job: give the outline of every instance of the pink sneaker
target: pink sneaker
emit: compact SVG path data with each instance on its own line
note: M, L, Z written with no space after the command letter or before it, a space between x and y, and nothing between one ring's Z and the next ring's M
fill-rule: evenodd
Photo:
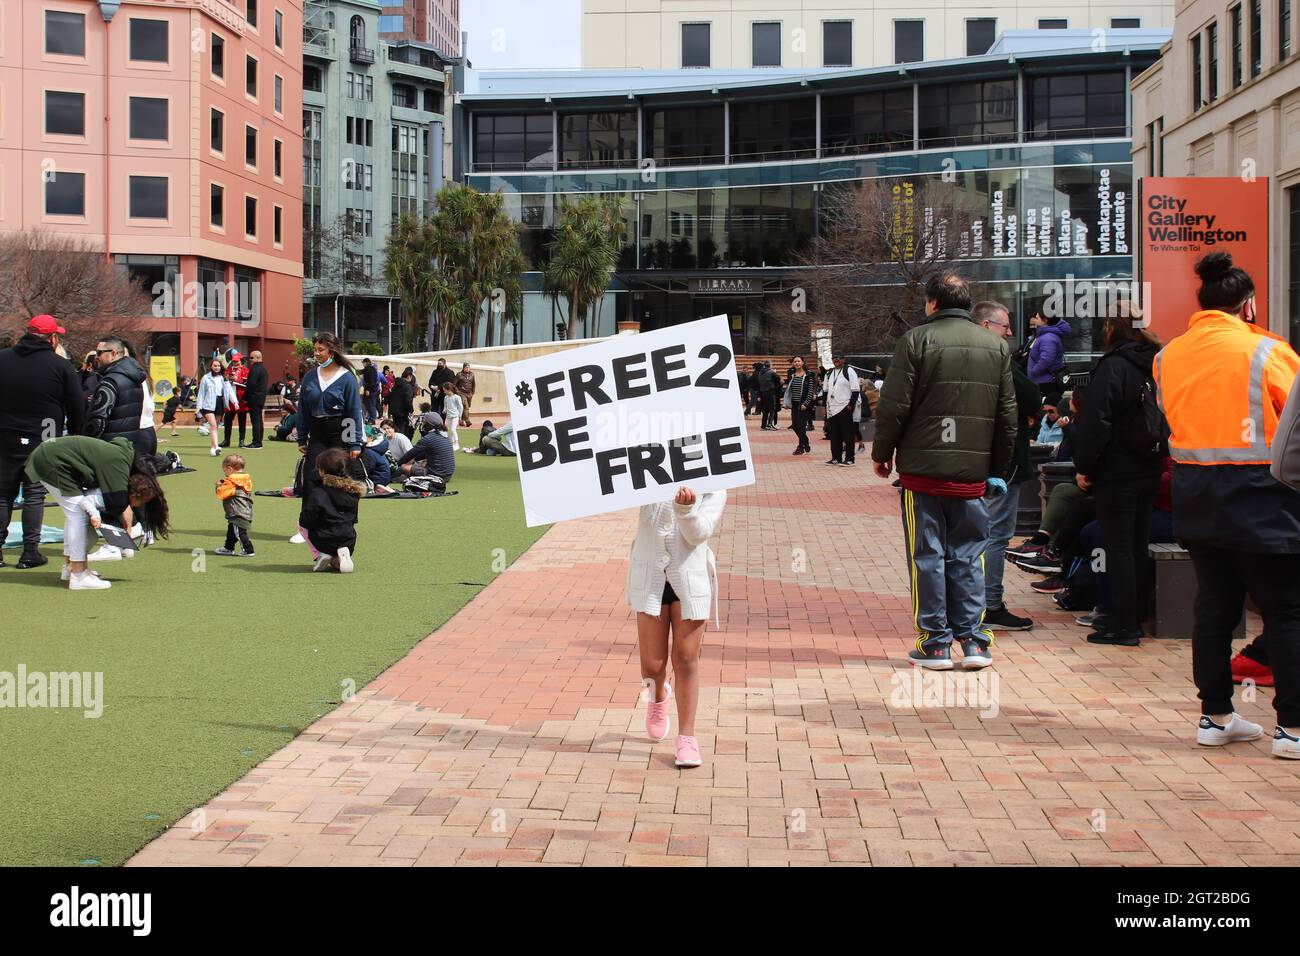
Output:
M664 682L664 701L654 701L654 681L648 677L645 681L646 687L646 694L648 702L646 716L646 732L649 739L654 742L659 742L665 739L669 732L670 721L668 711L668 706L672 691L670 683Z
M696 737L678 735L676 742L676 766L680 768L690 768L699 767L702 762L698 741Z

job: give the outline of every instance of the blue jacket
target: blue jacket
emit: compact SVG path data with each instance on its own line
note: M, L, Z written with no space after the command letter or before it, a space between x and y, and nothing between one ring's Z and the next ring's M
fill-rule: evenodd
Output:
M298 411L299 445L308 445L313 419L322 417L343 419L345 438L349 433L347 422L352 422L351 436L353 440L346 443L349 449L361 449L364 432L364 415L361 404L360 391L355 375L346 371L335 379L326 390L322 390L319 378L319 369L313 369L305 375L301 388Z
M363 451L362 458L367 474L375 484L387 485L392 478L392 466L386 455L388 448L388 441L381 441L375 445L366 447Z

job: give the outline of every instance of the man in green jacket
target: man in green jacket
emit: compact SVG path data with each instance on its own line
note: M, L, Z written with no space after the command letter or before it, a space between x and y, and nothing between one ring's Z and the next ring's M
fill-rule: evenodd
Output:
M926 286L926 321L900 338L880 397L872 456L877 476L888 479L896 464L902 489L902 508L917 641L908 658L915 664L931 669L952 670L951 645L955 639L962 645L964 668L973 669L991 665L993 633L984 623L985 593L983 554L988 535L986 492L1006 492L1005 476L1012 464L1017 412L1009 349L1004 341L988 334L970 319L971 296L966 280L954 271L935 275Z

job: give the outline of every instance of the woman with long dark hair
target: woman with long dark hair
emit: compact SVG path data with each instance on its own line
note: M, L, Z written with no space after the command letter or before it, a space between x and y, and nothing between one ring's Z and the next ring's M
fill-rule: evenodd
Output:
M225 377L220 359L213 357L209 363L209 372L200 379L196 402L198 416L204 425L198 431L210 438L210 455L214 457L219 454L218 422L223 416L226 408L234 396L233 387Z
M1092 492L1101 536L1104 566L1112 592L1113 611L1106 630L1088 635L1091 643L1138 646L1149 595L1148 548L1151 513L1158 491L1164 456L1148 433L1144 405L1154 399L1153 363L1161 343L1142 323L1136 309L1126 302L1117 304L1103 326L1105 352L1095 368L1088 390L1088 401L1077 422L1074 455L1079 488Z
M807 434L810 414L818 393L815 379L807 370L802 356L794 356L791 361L791 372L783 404L791 410L792 427L799 441L793 454L797 456L811 452Z
M297 423L300 453L304 454L302 499L305 503L312 487L322 481L315 463L319 455L329 448L341 449L356 459L360 456L364 441L364 414L355 370L344 353L341 341L334 334L326 332L318 335L313 339L315 366L304 375L300 393ZM313 561L321 554L311 543L300 514L298 529L311 548Z
M31 454L25 468L28 479L42 483L64 512L64 563L61 575L71 590L96 590L110 588L112 584L87 567L88 543L95 530L101 526L102 516L131 533L133 512L146 532L165 539L170 533L168 503L150 465L137 455L134 447L126 437L107 441L85 436L67 436L42 442Z

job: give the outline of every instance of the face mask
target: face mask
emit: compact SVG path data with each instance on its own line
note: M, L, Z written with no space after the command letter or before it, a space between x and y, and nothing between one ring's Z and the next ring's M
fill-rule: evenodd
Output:
M326 368L333 364L333 357L319 364L319 368Z

